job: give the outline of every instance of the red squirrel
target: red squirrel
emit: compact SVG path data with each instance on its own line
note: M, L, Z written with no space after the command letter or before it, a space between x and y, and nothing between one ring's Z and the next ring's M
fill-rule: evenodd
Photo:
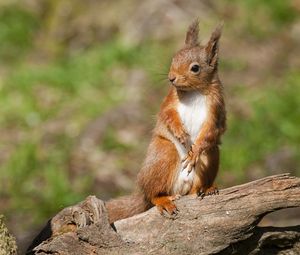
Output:
M218 63L219 41L221 34L222 26L220 25L215 29L206 45L200 45L198 40L199 26L198 21L194 21L189 27L186 35L184 47L177 52L173 58L168 76L171 85L168 94L163 100L144 163L137 177L137 190L134 194L106 202L110 223L145 211L155 205L162 214L164 210L170 214L176 214L177 210L174 200L183 195L192 194L204 195L217 194L218 190L214 185L219 166L219 152L220 138L226 128L226 114L223 93L223 87L218 76Z

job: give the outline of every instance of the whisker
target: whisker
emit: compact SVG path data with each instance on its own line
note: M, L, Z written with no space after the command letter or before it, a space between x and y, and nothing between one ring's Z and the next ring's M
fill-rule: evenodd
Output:
M168 78L164 77L155 77L154 80L158 82L169 82Z
M168 74L162 73L158 73L153 75L164 76L166 76L167 78Z

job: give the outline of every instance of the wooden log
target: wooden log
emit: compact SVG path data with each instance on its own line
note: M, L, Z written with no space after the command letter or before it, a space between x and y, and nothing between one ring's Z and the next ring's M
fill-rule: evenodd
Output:
M300 206L300 178L294 177L287 174L282 174L264 178L245 184L221 190L219 195L205 197L201 199L194 196L185 196L176 202L179 212L175 217L162 217L156 208L130 218L118 221L111 227L108 222L105 204L95 197L91 196L77 205L64 209L50 221L28 250L28 254L276 254L300 254L300 226L280 228L276 227L257 227L258 222L267 214L280 209Z

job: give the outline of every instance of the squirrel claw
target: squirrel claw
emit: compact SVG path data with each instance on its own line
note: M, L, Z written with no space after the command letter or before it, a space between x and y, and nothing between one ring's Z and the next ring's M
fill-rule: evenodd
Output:
M217 187L213 186L210 187L206 189L201 188L203 189L201 189L197 192L197 196L202 199L204 196L213 195L218 195L219 193L219 191Z
M174 135L183 146L187 148L189 144L189 140L190 136L189 135L186 131L182 131L181 133L177 132L174 133Z
M184 165L181 170L182 172L186 170L187 172L187 176L194 170L194 166L190 163L189 163L185 165Z
M209 188L207 191L207 195L218 195L219 193L219 192L218 188L213 186L214 187Z
M175 196L170 196L158 198L156 202L153 203L156 205L156 206L161 215L167 216L164 214L168 214L168 216L176 216L179 211L176 206L174 202L176 200L180 198L180 195L173 195Z
M202 189L197 192L197 196L198 198L203 199L205 195L205 191L204 193L203 189Z
M187 171L188 172L187 177L194 169L194 167L192 166L190 166Z
M191 149L186 156L186 157L183 158L181 162L182 162L182 171L186 169L187 169L188 173L189 174L194 168L199 159L199 155L198 153L194 153Z
M164 216L169 217L177 215L178 211L178 209L176 208L166 208L162 206L157 206L158 211L159 209L160 214Z
M158 209L161 215L170 217L171 216L175 216L177 215L179 211L175 205L175 204L171 203L173 204L171 204L167 206L157 206Z
M177 200L181 198L181 195L179 194L177 194L171 197L171 201L173 201Z
M182 161L182 171L188 167L189 165L189 161L186 157L186 159Z
M182 171L187 170L188 174L188 175L194 170L196 163L197 162L199 157L198 156L196 157L190 156L192 155L187 155L182 161Z

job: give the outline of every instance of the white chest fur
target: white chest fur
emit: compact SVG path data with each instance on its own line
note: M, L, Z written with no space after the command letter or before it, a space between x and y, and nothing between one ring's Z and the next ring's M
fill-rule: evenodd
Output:
M203 125L206 120L208 113L208 109L206 96L201 94L197 91L189 92L180 98L180 101L177 108L180 117L185 129L189 133L191 140L191 144L193 144ZM192 187L194 178L196 173L193 170L189 175L186 170L182 170L182 164L180 164L177 175L175 181L173 189L174 194L179 194L184 195L188 193ZM175 139L174 143L177 149L181 159L185 157L187 153L186 149Z
M192 144L195 140L201 128L207 117L207 103L206 96L201 94L197 91L192 91L194 92L189 92L181 98L181 99L178 105L178 112L186 130L189 134L191 138L191 140Z

